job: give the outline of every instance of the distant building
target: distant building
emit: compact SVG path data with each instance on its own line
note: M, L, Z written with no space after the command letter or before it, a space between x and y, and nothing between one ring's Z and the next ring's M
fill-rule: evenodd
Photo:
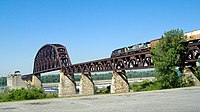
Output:
M24 87L25 89L27 86L27 84L21 79L21 75L20 71L15 71L14 74L12 74L8 75L7 80L7 85L9 89L15 89Z

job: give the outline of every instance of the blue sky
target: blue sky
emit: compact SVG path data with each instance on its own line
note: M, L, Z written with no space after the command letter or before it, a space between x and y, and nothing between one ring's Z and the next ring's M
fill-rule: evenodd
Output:
M199 0L0 0L0 50L1 54L0 61L0 76L6 76L8 73L12 73L16 70L20 70L22 74L31 73L33 68L33 64L34 58L38 50L45 44L57 43L65 45L67 49L73 64L86 61L110 57L112 50L130 45L155 39L161 36L166 31L177 28L183 29L185 31L200 29Z

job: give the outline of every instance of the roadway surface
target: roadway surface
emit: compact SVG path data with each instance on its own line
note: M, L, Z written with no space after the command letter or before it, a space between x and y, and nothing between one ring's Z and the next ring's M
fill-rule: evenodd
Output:
M97 95L89 96L76 97L66 98L50 99L40 100L24 101L16 102L0 103L0 112L200 112L200 87L191 87L189 88L183 88L167 90L156 91L146 92L128 93L122 94Z

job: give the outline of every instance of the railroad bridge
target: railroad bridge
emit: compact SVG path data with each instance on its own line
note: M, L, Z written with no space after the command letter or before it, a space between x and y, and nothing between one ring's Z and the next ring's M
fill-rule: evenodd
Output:
M81 73L80 88L80 94L85 95L94 94L94 84L91 76L91 72L98 72L113 71L113 74L111 88L111 93L114 93L129 92L129 84L127 79L125 70L142 69L153 68L152 56L150 51L149 49L145 51L118 57L108 58L97 60L86 62L76 64L72 64L66 48L65 46L58 44L48 44L40 48L36 55L34 62L34 64L33 73L28 75L23 75L22 78L25 81L29 84L33 86L39 87L41 86L40 75L42 73L49 72L57 70L60 70L60 74L59 93L60 96L67 95L71 95L76 93L76 84L74 80L74 73ZM194 40L196 41L191 41L187 43L187 50L184 54L183 59L183 66L188 65L192 66L196 66L196 62L200 55L200 44L199 40Z

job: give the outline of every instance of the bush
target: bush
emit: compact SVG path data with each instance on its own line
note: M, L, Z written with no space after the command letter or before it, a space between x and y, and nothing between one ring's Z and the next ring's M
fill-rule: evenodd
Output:
M144 82L132 84L130 87L131 89L132 90L136 92L137 91L147 91L156 90L160 90L161 88L161 84L157 81L144 81Z
M101 88L98 88L96 85L95 87L95 93L98 94L106 94L110 93L110 86L105 87Z
M192 76L188 76L190 77L181 78L180 81L180 87L188 87L196 85L194 84Z
M155 90L166 89L167 86L165 81L165 83L161 82L163 81L157 80L155 81L144 81L140 83L135 83L130 86L131 90L136 91L134 92L139 91L148 91ZM193 81L192 76L188 77L179 77L175 83L174 85L176 84L175 88L176 87L185 87L194 86L194 82ZM173 88L172 86L171 88Z
M12 92L6 91L6 92L1 94L0 97L0 102L3 102L12 101L13 97L13 96Z
M48 93L47 98L58 98L58 93L56 92L53 93L49 94Z
M21 89L12 90L14 91L10 94L13 94L13 99L16 100L26 100L27 96L27 90L25 88L21 88Z
M50 95L45 94L43 90L41 89L43 88L38 88L32 87L27 89L23 88L19 89L6 90L4 93L0 94L0 102L14 101L25 100L37 99L52 98L57 98L58 96L58 94L56 93L48 94Z
M200 66L196 67L196 73L194 75L198 78L196 79L200 80ZM199 62L199 59L198 60Z
M47 95L46 95L42 89L43 88L39 88L31 87L32 88L28 88L27 98L28 100L33 99L41 99L46 98Z

